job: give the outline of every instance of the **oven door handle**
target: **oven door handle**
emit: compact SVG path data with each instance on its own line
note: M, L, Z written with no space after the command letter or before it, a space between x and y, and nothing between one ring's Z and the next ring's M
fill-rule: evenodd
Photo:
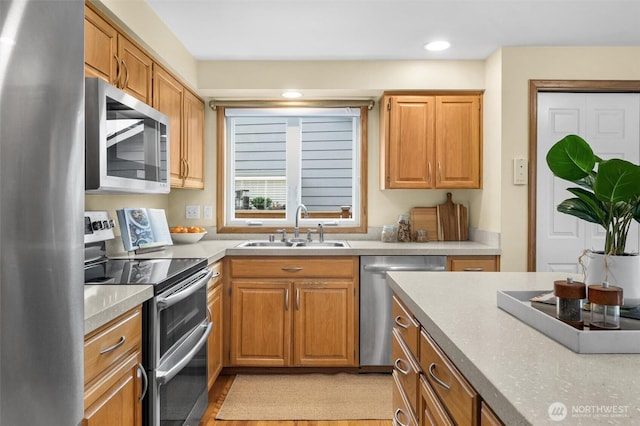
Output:
M162 365L156 372L156 380L159 385L164 385L173 379L196 355L207 341L210 333L213 326L213 322L207 322L198 326L202 333L198 340L188 351L188 352L177 361L173 363L167 363L170 364L165 370Z
M158 310L163 310L168 308L183 300L188 297L207 284L207 283L213 274L211 270L204 269L206 272L203 277L184 289L167 297L158 296L156 304Z

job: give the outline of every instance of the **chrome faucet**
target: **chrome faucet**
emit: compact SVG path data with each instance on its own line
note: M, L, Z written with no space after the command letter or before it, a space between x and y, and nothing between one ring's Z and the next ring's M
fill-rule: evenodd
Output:
M294 238L299 238L300 235L299 230L299 221L300 211L303 210L305 214L305 217L308 217L308 212L307 207L303 204L299 204L296 211L295 221L294 234Z

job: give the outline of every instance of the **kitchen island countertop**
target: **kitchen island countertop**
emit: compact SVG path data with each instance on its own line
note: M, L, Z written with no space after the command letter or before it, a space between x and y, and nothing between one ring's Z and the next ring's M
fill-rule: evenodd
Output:
M485 272L390 272L386 281L486 402L506 424L568 424L640 424L640 382L638 378L640 354L577 354L529 326L497 307L497 290L552 290L554 280L567 278L567 273ZM566 407L565 417L561 422L552 420L549 411L558 407ZM581 280L580 276L574 274L574 279Z

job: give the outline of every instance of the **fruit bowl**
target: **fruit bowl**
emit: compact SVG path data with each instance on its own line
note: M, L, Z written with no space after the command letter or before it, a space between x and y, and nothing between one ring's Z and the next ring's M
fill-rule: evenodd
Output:
M204 232L196 233L189 232L185 233L171 233L171 238L175 244L192 244L197 242L201 240L208 232Z

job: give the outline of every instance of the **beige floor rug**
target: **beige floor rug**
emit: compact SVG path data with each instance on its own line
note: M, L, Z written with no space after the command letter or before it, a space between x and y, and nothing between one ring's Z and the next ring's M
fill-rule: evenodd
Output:
M289 375L237 375L216 417L221 420L383 420L392 418L392 376L383 374L349 374L342 373L333 375L317 374Z

